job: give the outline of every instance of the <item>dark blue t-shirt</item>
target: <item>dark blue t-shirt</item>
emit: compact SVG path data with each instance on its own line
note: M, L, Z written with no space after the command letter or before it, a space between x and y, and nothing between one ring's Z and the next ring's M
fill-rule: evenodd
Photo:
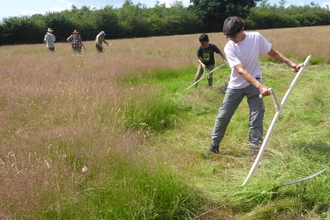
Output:
M202 58L201 61L206 65L210 65L215 64L214 53L220 53L220 49L215 45L211 43L209 43L209 47L208 48L204 48L201 46L200 45L197 51L197 57L201 57Z

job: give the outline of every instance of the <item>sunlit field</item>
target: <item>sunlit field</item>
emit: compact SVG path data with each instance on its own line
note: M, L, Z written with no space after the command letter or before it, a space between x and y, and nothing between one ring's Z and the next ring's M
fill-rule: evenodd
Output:
M204 156L204 152L210 144L213 124L223 97L231 69L225 66L214 73L214 88L208 90L206 81L201 81L198 88L185 89L192 84L197 67L196 51L199 44L199 34L129 39L107 40L110 45L103 53L97 53L94 42L84 42L85 48L79 55L73 53L68 43L55 43L55 53L47 53L45 44L0 46L0 121L1 144L0 149L0 219L199 219L330 219L330 199L329 170L311 179L285 187L277 187L283 183L308 176L329 166L329 136L330 100L328 87L330 55L330 26L259 30L275 48L297 63L303 62L308 55L312 55L310 65L303 74L284 109L259 168L245 188L241 186L253 162L248 155L247 134L248 108L244 100L232 120L218 155ZM262 68L266 85L274 88L280 101L295 75L289 67L262 56ZM271 98L265 98L266 114L264 124L267 129L275 112ZM222 50L227 41L222 33L209 33L210 42L215 44ZM217 56L217 65L221 65L221 58Z

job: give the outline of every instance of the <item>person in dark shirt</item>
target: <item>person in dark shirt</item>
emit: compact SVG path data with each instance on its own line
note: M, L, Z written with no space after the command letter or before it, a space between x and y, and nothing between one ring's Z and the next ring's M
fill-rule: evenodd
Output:
M226 59L225 54L215 45L211 43L209 43L209 38L207 34L202 34L199 38L200 44L201 44L198 48L197 53L198 63L199 63L197 72L195 78L195 82L199 80L201 77L205 69L209 70L207 71L209 72L213 70L215 64L214 53L216 53L220 55L225 63L227 62ZM212 77L213 73L208 74L208 86L211 88L213 84L213 79ZM198 84L197 82L196 87L197 89Z

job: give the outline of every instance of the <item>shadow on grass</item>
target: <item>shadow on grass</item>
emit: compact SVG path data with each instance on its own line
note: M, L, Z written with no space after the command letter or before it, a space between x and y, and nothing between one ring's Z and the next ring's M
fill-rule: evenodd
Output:
M329 155L330 149L330 145L322 141L317 141L315 142L308 142L310 143L303 142L301 143L297 142L293 142L292 145L303 153L307 155L306 156L314 158L317 158L317 160L324 158L325 162L328 162L330 159L330 153Z

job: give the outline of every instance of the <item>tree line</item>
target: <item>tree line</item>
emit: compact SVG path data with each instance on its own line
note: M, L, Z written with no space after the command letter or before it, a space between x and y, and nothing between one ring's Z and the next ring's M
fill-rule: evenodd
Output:
M329 7L323 8L312 2L310 4L302 6L296 6L292 5L287 7L285 0L280 0L278 4L270 5L267 0L259 1L261 0L191 0L191 5L185 7L181 1L174 2L170 7L157 3L153 8L149 8L145 5L141 3L134 5L131 0L126 0L123 4L121 8L113 8L113 6L106 6L100 9L92 8L85 6L78 10L73 4L71 10L67 10L59 12L48 12L43 15L37 14L30 16L24 16L4 18L0 23L0 45L13 44L41 43L47 28L52 28L56 37L58 42L64 42L69 35L75 30L78 30L86 41L93 40L98 33L103 30L107 34L106 39L113 39L173 35L214 32L221 32L223 23L226 18L233 15L240 16L246 20L246 30L310 26L329 25L330 21L330 14Z

